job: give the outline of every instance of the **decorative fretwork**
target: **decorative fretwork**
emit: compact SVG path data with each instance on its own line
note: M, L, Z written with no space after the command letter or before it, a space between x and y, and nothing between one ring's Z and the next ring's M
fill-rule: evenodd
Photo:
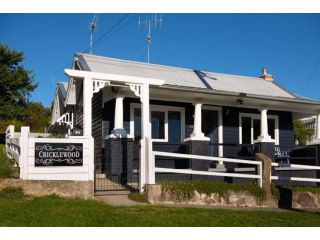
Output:
M94 80L93 81L93 93L97 93L103 88L108 85L109 87L110 85L110 81Z
M141 98L142 94L142 85L140 84L127 84L130 86L130 90L133 91L136 96Z

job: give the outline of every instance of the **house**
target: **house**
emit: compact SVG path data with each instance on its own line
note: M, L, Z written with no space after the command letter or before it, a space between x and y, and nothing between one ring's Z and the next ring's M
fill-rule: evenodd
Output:
M109 175L115 182L132 181L136 173L145 176L139 181L152 182L158 179L185 178L189 176L176 174L157 174L155 179L147 171L152 168L148 162L153 150L181 153L188 153L221 157L249 159L253 157L259 143L273 151L270 156L274 158L274 148L279 152L288 151L294 147L293 120L304 118L320 114L320 102L293 94L278 84L271 74L264 68L260 77L241 76L136 62L85 54L75 54L72 69L64 70L69 79L69 83L58 83L51 123L51 129L62 123L66 123L70 135L82 135L94 138L95 173ZM163 157L158 159L155 164L160 167L189 168L201 170L230 168L220 163L216 164L201 161L177 160Z

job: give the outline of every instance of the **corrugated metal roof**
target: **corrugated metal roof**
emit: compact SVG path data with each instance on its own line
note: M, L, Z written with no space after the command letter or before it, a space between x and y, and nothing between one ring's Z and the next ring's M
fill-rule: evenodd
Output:
M64 100L66 97L66 96L68 84L67 82L60 82L59 84L58 82L58 87L60 91L63 98Z
M265 80L261 78L208 72L160 65L129 61L105 57L85 54L78 55L78 62L83 70L105 73L117 74L134 76L138 77L153 78L165 80L165 85L170 86L203 89L214 91L221 91L226 92L251 94L260 96L264 96L285 98L298 99L295 95L287 91L271 80Z

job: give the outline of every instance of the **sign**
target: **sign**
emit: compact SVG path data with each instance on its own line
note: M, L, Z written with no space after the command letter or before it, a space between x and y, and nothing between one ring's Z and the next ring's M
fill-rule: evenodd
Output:
M35 143L35 167L56 166L83 166L83 143Z

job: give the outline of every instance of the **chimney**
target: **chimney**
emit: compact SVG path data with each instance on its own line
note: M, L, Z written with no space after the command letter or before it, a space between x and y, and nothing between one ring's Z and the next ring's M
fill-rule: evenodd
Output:
M262 75L259 77L262 78L265 80L269 80L272 81L273 80L273 76L272 75L267 73L267 68L263 68L262 71Z

